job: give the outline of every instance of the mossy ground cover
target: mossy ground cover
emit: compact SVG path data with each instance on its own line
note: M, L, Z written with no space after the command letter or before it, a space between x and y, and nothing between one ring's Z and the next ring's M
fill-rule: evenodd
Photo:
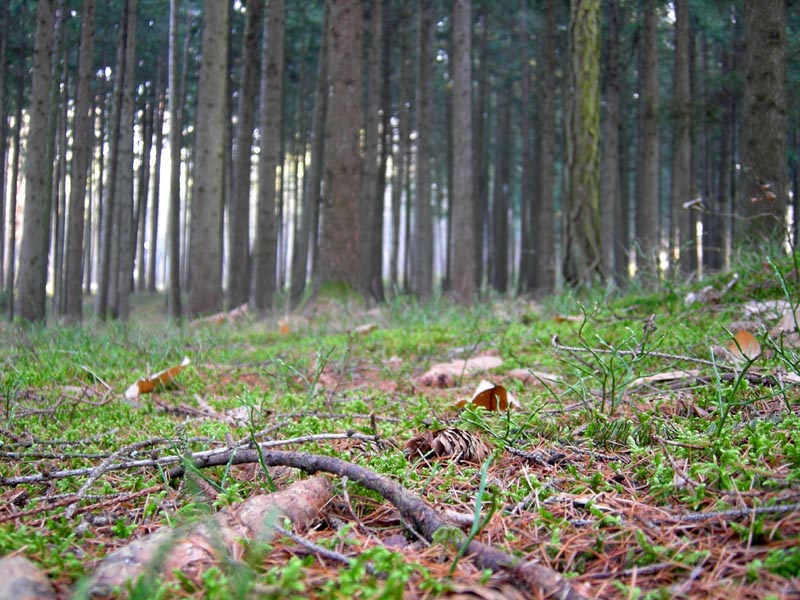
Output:
M289 449L340 457L392 478L454 520L454 526L523 560L535 560L567 576L585 596L613 598L780 597L800 587L800 393L800 351L789 336L768 335L778 316L743 314L747 302L781 300L797 309L797 271L791 258L739 265L735 284L726 273L689 288L663 283L657 292L567 294L540 302L491 299L469 310L440 299L424 305L400 298L372 310L334 300L306 306L303 313L264 320L246 316L233 322L172 325L159 316L162 297L138 296L131 323L39 328L2 326L0 393L0 555L22 554L44 569L61 597L70 597L105 555L162 527L200 518L261 492L279 489L306 474L254 464L203 469L196 477L170 481L163 466L98 470L98 465L303 437ZM431 544L420 539L381 496L343 478L333 478L334 498L303 538L349 559L341 565L282 534L248 543L240 561L223 562L195 577L182 575L130 585L131 597L352 597L365 598L434 597L450 592L513 595L508 583L475 567L468 557L458 558L445 536ZM409 460L402 445L417 433L445 427L467 430L496 448L489 464L464 464L452 459ZM504 362L490 373L458 374L447 388L424 386L421 377L434 363L490 354ZM470 397L481 378L504 384L522 408L496 412L455 404ZM143 375L179 364L185 355L192 361L173 384L131 400L123 391ZM758 357L735 357L732 333L748 327L761 345ZM518 369L554 374L558 381L511 378ZM687 305L687 293L708 287L707 297ZM329 439L323 434L349 434L347 439Z

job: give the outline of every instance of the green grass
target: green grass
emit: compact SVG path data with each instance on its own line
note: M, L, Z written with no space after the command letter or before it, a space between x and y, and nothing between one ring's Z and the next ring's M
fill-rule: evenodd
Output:
M317 440L292 448L339 456L393 478L437 506L473 513L476 499L492 503L493 517L482 522L479 510L469 534L519 556L539 557L593 589L597 573L615 570L614 585L602 592L624 598L634 583L641 597L662 597L663 580L625 575L626 569L668 564L672 583L728 547L738 567L730 575L735 585L767 592L797 574L798 555L786 542L800 531L800 517L764 514L752 519L733 518L712 536L696 529L657 536L632 527L637 511L705 512L786 504L800 481L800 422L797 385L758 385L744 377L800 373L800 349L767 338L768 323L756 331L765 353L752 364L730 365L716 348L730 345L729 324L742 320L741 304L754 299L798 300L794 257L765 260L748 256L737 266L738 280L716 303L684 304L685 293L710 285L722 290L732 279L724 273L686 287L667 280L658 292L602 290L565 294L535 306L523 300L492 301L467 310L436 297L429 305L398 297L375 312L366 312L351 298L330 297L282 330L278 317L260 321L249 316L231 324L173 326L161 316L163 297L136 295L130 324L89 322L83 327L0 325L0 477L8 478L69 469L91 469L120 449L125 456L199 451L234 440L275 439L352 431L372 435L374 425L390 445L382 449ZM130 597L245 597L257 590L259 597L389 598L411 593L436 595L470 579L464 560L444 549L412 560L412 537L399 522L369 524L384 500L356 484L336 481L337 516L312 534L316 542L349 554L350 562L337 571L325 570L313 555L291 554L291 542L277 537L265 546L249 545L241 569L224 562L198 578L131 583ZM0 555L22 553L44 568L50 577L72 587L86 579L96 559L159 526L215 511L287 482L260 477L242 478L240 471L219 467L200 473L218 496L205 502L184 486L170 489L158 468L107 472L90 486L76 516L68 518L62 494L74 494L86 483L85 475L0 490L28 494L14 509L33 512L15 519L7 508L0 517ZM447 426L466 428L498 447L497 458L484 468L444 461L408 463L401 445L424 428ZM490 375L465 376L453 390L422 388L418 377L433 364L489 351L499 354L505 363ZM481 376L503 382L519 399L524 409L496 414L469 407L459 412L454 403L470 396ZM172 385L128 402L123 390L142 376L180 363L185 355L193 360ZM696 369L699 380L681 388L639 383L641 377L678 369ZM561 375L563 383L546 386L521 384L504 376L518 367ZM162 492L115 505L112 499L159 485ZM550 463L520 458L512 450L557 457ZM409 546L380 544L391 535L407 536ZM362 336L354 328L371 321L379 328ZM349 520L338 533L330 523Z

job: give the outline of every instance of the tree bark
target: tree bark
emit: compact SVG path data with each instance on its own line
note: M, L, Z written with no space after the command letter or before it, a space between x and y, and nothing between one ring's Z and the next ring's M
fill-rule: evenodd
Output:
M492 287L501 294L505 294L508 290L509 270L509 230L509 212L511 196L511 159L510 154L512 145L511 134L511 106L513 90L509 81L500 91L500 95L498 99L495 152L496 156L493 192L492 218L493 232L492 238L493 246L492 259L490 274Z
M281 153L281 108L284 50L284 26L285 10L283 0L276 0L270 3L264 25L263 46L264 51L261 61L261 99L259 123L262 134L258 171L259 183L256 222L256 230L253 251L253 264L251 304L258 313L264 313L272 308L276 289L277 263L276 199L276 171L280 163Z
M557 68L556 57L556 35L555 0L544 0L544 16L540 29L541 43L540 47L539 90L539 127L538 150L536 158L537 206L535 211L536 251L535 257L536 267L535 279L537 292L541 294L550 294L556 287L555 230L555 162L556 140L556 112L555 103L556 85L555 72Z
M247 3L247 14L244 35L244 54L239 95L238 114L233 169L233 188L228 210L228 267L227 304L232 310L246 302L250 286L250 271L248 267L249 249L250 193L251 185L253 132L255 119L256 99L258 92L260 57L259 37L264 1L254 0Z
M93 107L91 85L94 78L93 65L94 25L95 17L95 0L84 0L81 15L81 32L79 56L75 116L73 128L73 157L71 186L69 202L69 221L67 233L65 293L65 321L74 323L82 321L83 248L84 234L86 184L92 149L92 111Z
M430 3L423 3L418 10L417 46L416 113L416 129L417 133L415 175L416 192L414 206L414 225L412 237L412 291L421 299L430 298L433 292L433 220L431 206L431 155L433 126L432 119L433 98L432 77L434 30L435 24Z
M168 110L170 117L169 127L170 171L167 232L167 298L168 314L172 320L179 321L182 315L180 264L180 178L182 135L182 114L180 98L178 68L179 6L179 0L170 0L169 48L168 69Z
M637 270L653 281L658 279L659 269L659 163L657 37L657 8L654 0L642 0L643 18L642 48L639 63L639 79L641 88L637 142L636 220L637 257Z
M531 90L531 75L528 56L529 34L527 23L527 10L525 0L520 0L518 42L520 50L520 113L519 122L521 155L520 168L520 206L521 232L518 291L524 294L530 293L534 289L535 264L536 256L535 252L534 217L534 199L535 189L533 183L533 152L531 134L530 98Z
M742 187L738 204L741 215L746 219L746 235L740 241L762 244L767 241L773 244L783 243L786 232L785 212L787 200L787 183L786 139L787 135L785 54L786 42L786 4L784 0L744 0L744 69L745 77L742 134Z
M675 23L675 39L673 83L673 150L671 172L671 242L679 257L678 265L683 275L697 269L697 250L694 212L685 206L692 198L691 127L691 108L689 56L689 0L675 0L674 5L676 18Z
M329 28L330 51L328 55L328 105L326 126L325 185L326 193L323 204L319 278L317 289L329 286L343 286L347 292L362 292L363 268L361 257L361 234L359 230L360 156L359 140L361 119L361 34L362 24L361 3L357 0L329 0L330 11Z
M564 197L566 226L564 277L566 282L574 286L589 286L603 278L599 197L600 92L599 87L600 23L600 0L572 0L570 25L571 57L570 76L571 80L567 143L567 189Z
M205 0L203 6L202 52L198 86L198 99L195 147L195 170L191 225L188 271L190 279L189 294L189 313L193 316L217 312L222 309L222 217L224 188L224 122L226 118L226 89L228 54L229 10L228 3L215 0Z
M33 60L31 91L31 110L27 145L28 151L25 164L26 195L19 263L19 278L16 301L21 319L28 321L44 321L49 238L51 189L53 173L53 144L51 123L54 113L52 88L53 76L52 70L56 21L56 0L39 0L36 17L36 33Z
M125 9L128 14L126 22L127 29L123 79L124 83L120 118L117 178L110 183L117 186L116 201L118 210L115 216L118 234L113 238L117 245L117 268L110 277L116 277L116 285L112 285L111 293L117 292L113 303L114 316L126 322L130 312L130 298L132 277L134 264L133 208L133 146L135 77L136 23L136 0L127 0Z
M471 0L453 0L453 60L452 64L453 78L453 186L451 255L452 265L451 295L456 302L463 304L472 304L478 291L478 259L476 247L481 241L474 239L476 218L473 181L472 104L471 90L472 80L471 57Z

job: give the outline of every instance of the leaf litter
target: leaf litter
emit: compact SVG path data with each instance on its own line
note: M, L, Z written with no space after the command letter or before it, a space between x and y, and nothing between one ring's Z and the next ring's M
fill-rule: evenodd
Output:
M257 570L283 567L293 557L315 557L304 565L303 590L319 593L346 566L376 548L387 547L416 569L405 584L404 597L430 597L426 581L450 581L452 597L530 597L546 589L547 575L572 574L567 592L577 597L627 598L631 589L662 590L671 597L748 598L788 594L797 589L797 573L790 569L800 531L800 494L795 486L797 465L786 456L753 450L753 461L738 468L751 481L746 487L706 460L720 408L701 397L712 386L732 386L740 375L752 384L751 399L739 405L734 430L797 415L796 374L769 367L757 334L726 336L723 330L712 343L727 349L714 374L702 352L655 352L628 378L615 413L587 422L579 411L600 406L602 385L591 386L583 398L574 398L575 375L549 367L506 368L500 355L479 356L435 365L421 375L417 364L355 351L335 362L290 374L283 390L307 391L316 402L287 412L285 406L261 406L257 421L251 406L235 422L216 403L243 388L268 400L277 371L245 365L230 367L221 362L196 363L193 375L205 389L199 411L167 413L167 417L183 423L225 422L230 434L202 441L168 437L116 455L114 469L99 468L103 462L65 441L52 440L53 456L46 457L47 440L3 432L2 484L8 501L0 507L0 523L46 530L52 515L79 499L76 528L93 534L78 541L84 555L94 557L101 542L111 555L137 548L115 530L120 522L134 523L137 543L174 535L164 527L175 510L195 497L187 491L192 480L210 504L220 497L220 484L243 483L284 488L313 481L292 468L260 465L257 451L249 463L236 464L236 456L249 456L260 440L301 444L307 449L380 469L381 458L404 448L409 470L401 482L464 534L493 501L499 505L476 537L485 547L513 553L543 569L532 577L501 568L486 582L478 564L462 560L451 573L453 554L427 539L390 502L330 473L323 480L334 484L332 496L319 495L318 517L295 532L275 529ZM219 561L219 533L181 547L196 569L184 567L184 589L203 589L202 572ZM79 485L95 474L98 482L79 498L54 491L52 476L78 459L91 466L64 478ZM712 437L687 438L668 422L686 418L701 415ZM197 476L173 475L171 488L156 475L183 463L182 455L197 464ZM312 419L319 430L294 443L280 432ZM213 511L213 515L237 514L259 495L256 490ZM793 333L787 316L770 313L772 338ZM486 472L488 490L476 512L481 465L494 451L496 458ZM182 388L148 390L159 404L173 396L188 402ZM55 597L67 597L73 582L56 574L50 579ZM136 490L124 474L132 469L145 474L146 488ZM453 377L446 386L422 385L432 371ZM582 345L591 366L598 369L601 345ZM433 428L407 416L427 404ZM274 583L264 582L254 588L265 597L280 595ZM40 484L11 484L17 478L39 473ZM45 403L27 391L16 397L30 405ZM348 343L374 347L368 335L358 335ZM372 409L370 396L383 396L388 408ZM223 473L203 464L225 457ZM578 320L560 320L551 327L576 327ZM755 358L758 371L736 372ZM277 453L266 445L260 451L268 460ZM755 434L741 437L745 444L757 444ZM10 497L21 490L27 490L24 500ZM87 404L87 398L72 398L73 405ZM233 537L246 540L248 532L239 530ZM244 557L234 543L231 557ZM641 450L649 445L659 450L655 455ZM514 406L514 421L503 415ZM187 454L186 443L200 449ZM661 419L649 407L660 406ZM28 551L35 562L44 556ZM339 554L324 554L332 545ZM480 381L492 370L492 381ZM374 581L387 581L378 571ZM508 401L521 395L525 403Z

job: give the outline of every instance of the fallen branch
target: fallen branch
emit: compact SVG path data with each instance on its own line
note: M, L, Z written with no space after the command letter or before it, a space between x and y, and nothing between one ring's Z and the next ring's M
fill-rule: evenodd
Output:
M409 521L430 543L436 531L447 525L440 515L419 497L394 481L366 468L332 457L299 452L283 451L268 451L260 453L253 449L232 449L225 453L217 453L196 459L193 464L198 468L232 464L257 463L262 460L268 466L286 466L300 469L309 473L325 472L348 478L379 494L394 505L404 519ZM533 562L521 562L503 551L474 540L469 544L467 551L479 568L506 573L529 593L567 600L579 600L586 597L570 585L569 581L554 570ZM174 478L183 476L185 472L184 465L179 465L169 470L169 476Z

